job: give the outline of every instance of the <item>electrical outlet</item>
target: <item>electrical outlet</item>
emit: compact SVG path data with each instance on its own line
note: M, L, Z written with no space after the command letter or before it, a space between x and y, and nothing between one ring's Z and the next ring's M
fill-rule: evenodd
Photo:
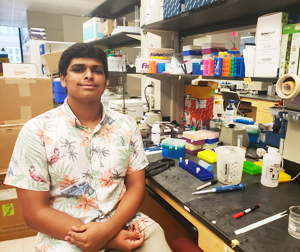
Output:
M151 109L154 109L155 107L154 97L151 97Z
M122 77L118 77L118 85L122 85Z

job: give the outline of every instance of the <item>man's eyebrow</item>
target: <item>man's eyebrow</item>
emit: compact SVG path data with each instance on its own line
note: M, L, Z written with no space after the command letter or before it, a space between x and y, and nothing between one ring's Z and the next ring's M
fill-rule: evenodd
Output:
M70 67L84 67L87 65L83 64L74 64ZM92 67L98 67L103 68L103 66L101 65L92 65Z

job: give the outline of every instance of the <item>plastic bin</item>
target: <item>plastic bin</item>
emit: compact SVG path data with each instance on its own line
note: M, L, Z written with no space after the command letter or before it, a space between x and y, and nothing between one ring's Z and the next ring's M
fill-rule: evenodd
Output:
M180 157L184 157L185 155L185 150L186 142L187 141L178 139L172 138L166 138L166 139L162 141L162 157L166 157L171 158L180 159Z
M223 58L222 72L222 76L230 76L231 66L231 57L226 57L228 58Z
M243 167L243 171L251 175L261 174L262 171L262 167L255 164L247 160L245 161L244 162Z
M223 58L214 58L213 65L213 75L216 76L222 76L223 62Z
M183 51L182 54L183 56L187 56L191 55L196 56L202 56L202 51L200 50L186 50L188 51Z
M64 101L67 96L66 92L64 87L61 86L61 82L58 80L54 80L52 81L53 85L54 98L55 102L59 103L63 103Z
M197 157L204 160L209 162L212 163L216 163L217 161L217 154L213 151L209 149L205 150L200 152L198 152Z

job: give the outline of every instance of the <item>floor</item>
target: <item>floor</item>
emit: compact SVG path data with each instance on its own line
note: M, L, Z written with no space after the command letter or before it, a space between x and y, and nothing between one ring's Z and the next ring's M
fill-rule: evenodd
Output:
M7 252L35 252L34 244L35 242L36 236L32 236L34 237L30 237L19 239L4 241L0 241L0 251Z

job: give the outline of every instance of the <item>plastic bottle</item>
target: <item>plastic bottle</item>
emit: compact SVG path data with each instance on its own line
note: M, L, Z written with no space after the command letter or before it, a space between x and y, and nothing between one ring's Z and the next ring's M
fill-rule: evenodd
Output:
M203 167L209 171L212 171L213 170L213 166L209 164L202 160L201 159L198 163L199 165Z
M108 63L108 70L111 71L115 71L115 63L116 65L115 61L116 57L115 58L113 53L112 55L112 51L110 49L106 49L108 50L105 50L106 53L106 51L110 51L110 52L108 56L108 61L107 59Z
M0 58L8 58L8 54L5 49L6 48L2 48L0 52Z
M135 62L136 69L136 73L141 73L140 57L140 51L138 56L137 54L137 56Z
M149 24L150 18L150 12L151 8L149 5L146 9L145 14L145 24Z
M229 124L233 124L234 116L235 118L236 109L234 103L236 102L233 100L229 100L229 104L226 109L224 117L225 125L228 126Z
M219 120L223 120L223 118L224 112L222 107L221 102L220 100L215 100L215 103L213 109L213 119Z
M268 147L268 153L263 156L263 162L261 180L261 184L267 187L277 187L278 185L279 173L280 169L280 165L282 158L277 148Z
M159 0L151 0L150 5L150 18L149 23L151 23L156 22L160 20L160 14L161 4Z
M153 124L151 135L151 141L155 144L159 144L160 142L160 128L159 124Z
M122 71L123 63L122 52L120 51L122 50L118 51L115 59L115 71L120 71L120 72Z

